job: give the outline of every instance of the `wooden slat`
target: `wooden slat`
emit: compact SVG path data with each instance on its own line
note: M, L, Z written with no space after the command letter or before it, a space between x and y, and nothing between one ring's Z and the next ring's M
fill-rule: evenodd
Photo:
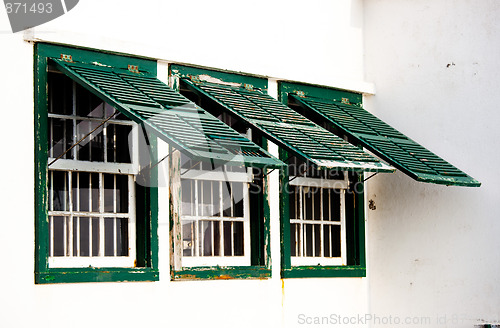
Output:
M270 96L258 90L251 90L241 87L182 79L189 87L220 105L222 109L234 115L247 122L262 133L272 141L278 144L285 149L320 167L348 170L386 172L391 172L395 170L359 148L352 145L289 108Z
M231 128L183 96L173 90L155 77L142 72L138 74L122 69L79 63L71 63L56 59L52 59L61 71L93 93L119 110L130 119L145 126L159 137L192 158L197 160L210 159L222 163L237 165L276 167L280 167L284 164Z
M479 182L462 171L376 117L359 106L341 103L331 100L312 97L301 97L291 94L289 96L306 109L305 114L310 113L311 119L323 120L341 130L346 134L358 140L368 149L413 178L419 181L450 185L473 186L481 186ZM314 113L320 116L311 115Z

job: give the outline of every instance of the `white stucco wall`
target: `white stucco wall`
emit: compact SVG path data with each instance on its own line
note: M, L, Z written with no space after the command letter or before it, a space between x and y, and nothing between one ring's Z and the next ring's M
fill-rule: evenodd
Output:
M377 91L376 96L368 98L365 103L378 116L482 182L481 188L447 187L418 183L399 173L394 175L380 175L369 181L368 198L375 201L377 209L368 213L369 255L370 313L406 317L431 317L431 324L421 327L473 327L474 323L500 321L500 238L498 176L495 165L499 162L500 139L499 84L500 68L498 57L500 50L500 3L496 1L411 1L365 0L365 59L366 79L375 83Z
M268 280L170 282L169 277L168 223L166 190L161 191L159 236L161 281L152 283L103 283L34 285L33 137L33 45L24 41L22 32L12 36L5 11L0 9L0 57L2 64L0 107L3 111L4 128L0 129L3 160L0 165L4 173L2 195L0 199L4 223L0 232L0 255L3 261L1 285L3 302L0 326L5 327L135 327L146 324L158 327L180 326L185 327L298 327L298 315L323 316L333 314L347 315L367 312L367 279L353 278L279 280L279 227L276 213L277 199L273 200L272 236L273 278ZM311 1L306 4L298 1L255 2L236 5L234 1L147 2L127 1L81 1L70 13L33 30L35 39L133 54L171 61L176 61L361 90L372 90L371 84L364 83L362 26L363 22L361 0L331 2Z

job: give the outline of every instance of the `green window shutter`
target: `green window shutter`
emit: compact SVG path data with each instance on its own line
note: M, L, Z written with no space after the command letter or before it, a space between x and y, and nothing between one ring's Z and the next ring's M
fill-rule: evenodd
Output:
M347 170L383 172L394 172L393 168L358 148L352 145L289 108L260 90L254 88L201 81L195 78L191 79L183 78L182 81L188 85L192 90L204 96L211 101L216 103L224 110L244 121L245 121L275 143L305 160L309 161L319 167Z
M222 164L241 165L276 168L283 166L283 163L224 123L169 87L154 76L146 72L140 72L136 67L131 70L122 69L98 65L64 61L59 59L51 59L61 71L99 97L112 105L130 119L145 126L163 140L195 160L209 159Z
M481 186L479 182L398 131L359 106L348 104L327 99L289 94L289 98L306 108L305 112L320 114L318 119L325 120L348 135L358 140L368 149L392 165L418 181L449 185L455 185L476 187Z

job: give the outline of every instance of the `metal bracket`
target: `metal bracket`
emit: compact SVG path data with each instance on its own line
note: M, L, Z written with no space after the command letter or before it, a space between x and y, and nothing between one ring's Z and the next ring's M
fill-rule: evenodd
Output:
M72 57L71 55L61 54L60 56L61 60L72 63L73 62Z
M289 179L288 183L289 183L303 174L308 170L309 167L306 162L305 168L304 168L299 174L295 176L291 179Z
M200 163L201 163L201 160L197 162L188 169L183 172L181 172L181 176L185 174L191 170Z
M169 152L169 154L165 156L155 164L151 166L150 164L150 167L147 169L151 170L158 166L159 164L165 160L172 154L174 154L172 153L179 150L177 149L172 150L174 151Z
M380 172L377 172L373 174L367 178L362 181L364 182L370 179L379 173Z
M192 82L196 83L200 83L201 82L198 76L192 75L188 75L188 76Z
M128 70L133 73L140 73L137 65L128 65Z

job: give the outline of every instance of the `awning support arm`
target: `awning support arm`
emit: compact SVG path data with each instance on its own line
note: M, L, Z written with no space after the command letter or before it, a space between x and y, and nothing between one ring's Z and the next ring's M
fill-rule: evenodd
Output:
M267 177L270 174L277 169L275 168L271 170L267 173L263 175L263 178ZM284 163L288 162L291 158L295 157L295 155L291 155L285 160L283 160Z
M181 176L185 174L191 170L200 163L201 163L201 160L197 162L188 169L181 173Z
M365 182L373 177L379 173L377 172L373 174L367 178L362 181Z

